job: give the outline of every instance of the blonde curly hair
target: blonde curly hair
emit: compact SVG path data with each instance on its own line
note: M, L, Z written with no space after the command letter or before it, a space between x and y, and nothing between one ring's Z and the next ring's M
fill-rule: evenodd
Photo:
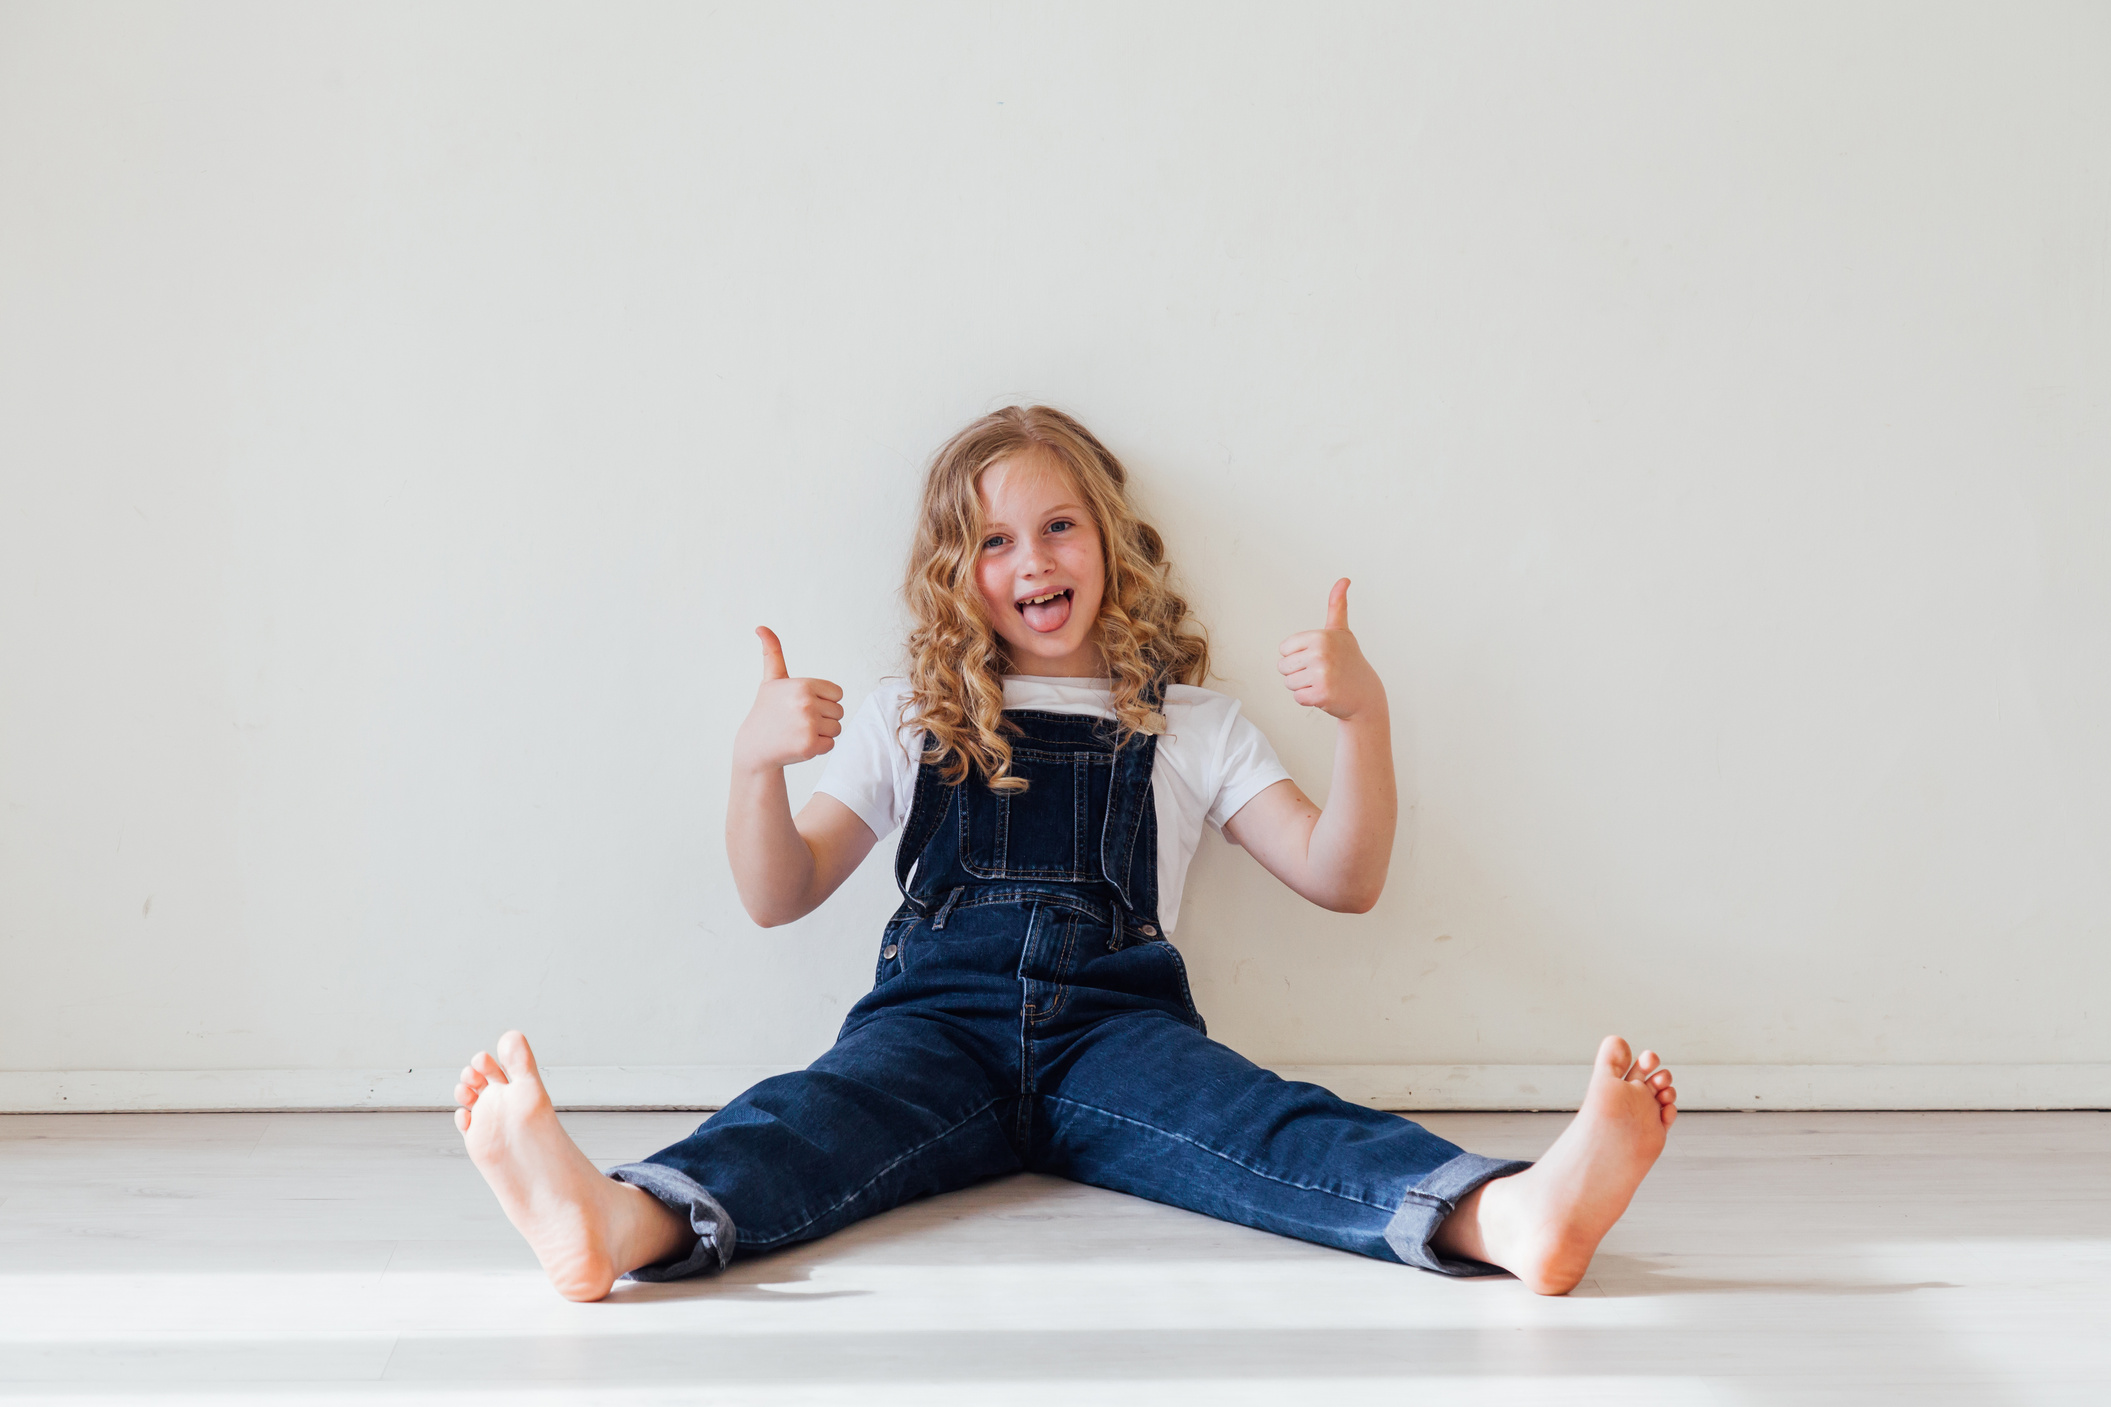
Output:
M1028 783L1010 774L1011 746L1004 733L1002 676L1009 662L981 600L975 577L984 528L979 483L987 470L1026 452L1045 456L1067 473L1095 523L1103 549L1106 591L1093 634L1111 674L1118 747L1152 727L1154 708L1145 695L1153 682L1200 684L1208 677L1208 637L1170 581L1162 537L1136 514L1127 497L1127 472L1115 456L1075 418L1053 408L1012 406L974 421L944 445L930 463L903 592L914 622L908 642L910 697L904 724L924 730L928 754L943 758L942 774L951 785L965 781L972 767L997 791L1023 791Z

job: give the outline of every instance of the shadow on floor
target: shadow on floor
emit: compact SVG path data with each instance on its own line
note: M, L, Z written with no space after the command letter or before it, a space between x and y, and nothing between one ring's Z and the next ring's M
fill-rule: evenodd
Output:
M816 1265L824 1262L824 1256L800 1257L793 1253L782 1252L739 1263L720 1274L669 1282L620 1282L610 1297L610 1303L657 1303L696 1299L755 1301L778 1304L860 1297L875 1293L865 1289L805 1290L784 1287L810 1283Z

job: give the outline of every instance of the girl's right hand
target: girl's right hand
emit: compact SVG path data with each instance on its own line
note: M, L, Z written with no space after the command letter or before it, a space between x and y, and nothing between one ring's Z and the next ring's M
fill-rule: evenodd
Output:
M763 649L764 675L754 703L737 735L734 750L735 769L750 770L781 768L830 751L842 730L842 689L823 679L789 677L779 639L769 627L756 627Z

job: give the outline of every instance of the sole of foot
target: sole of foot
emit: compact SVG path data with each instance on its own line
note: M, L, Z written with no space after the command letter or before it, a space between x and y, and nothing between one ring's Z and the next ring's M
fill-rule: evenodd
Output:
M1600 1241L1626 1211L1636 1191L1662 1151L1678 1110L1671 1073L1651 1050L1634 1057L1626 1040L1614 1035L1601 1044L1581 1109L1541 1160L1522 1173L1486 1183L1470 1199L1483 1258L1510 1271L1538 1294L1563 1295L1581 1281Z
M494 1045L498 1055L481 1051L464 1070L456 1090L456 1121L471 1160L492 1189L509 1220L531 1246L553 1286L567 1299L586 1302L606 1297L622 1273L673 1254L687 1229L673 1212L641 1189L609 1180L589 1161L560 1124L527 1040L518 1031L509 1031Z

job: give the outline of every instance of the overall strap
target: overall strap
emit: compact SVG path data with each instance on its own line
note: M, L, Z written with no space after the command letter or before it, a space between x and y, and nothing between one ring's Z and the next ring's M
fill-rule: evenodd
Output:
M1155 798L1151 786L1159 732L1134 734L1119 744L1101 839L1100 871L1114 891L1122 909L1146 937L1156 936L1157 914ZM1163 726L1164 678L1154 677L1140 695Z
M926 912L926 906L909 891L907 880L917 861L952 809L959 788L946 785L940 773L939 766L925 753L919 756L914 794L909 817L902 830L894 865L896 883L906 903L920 913Z

